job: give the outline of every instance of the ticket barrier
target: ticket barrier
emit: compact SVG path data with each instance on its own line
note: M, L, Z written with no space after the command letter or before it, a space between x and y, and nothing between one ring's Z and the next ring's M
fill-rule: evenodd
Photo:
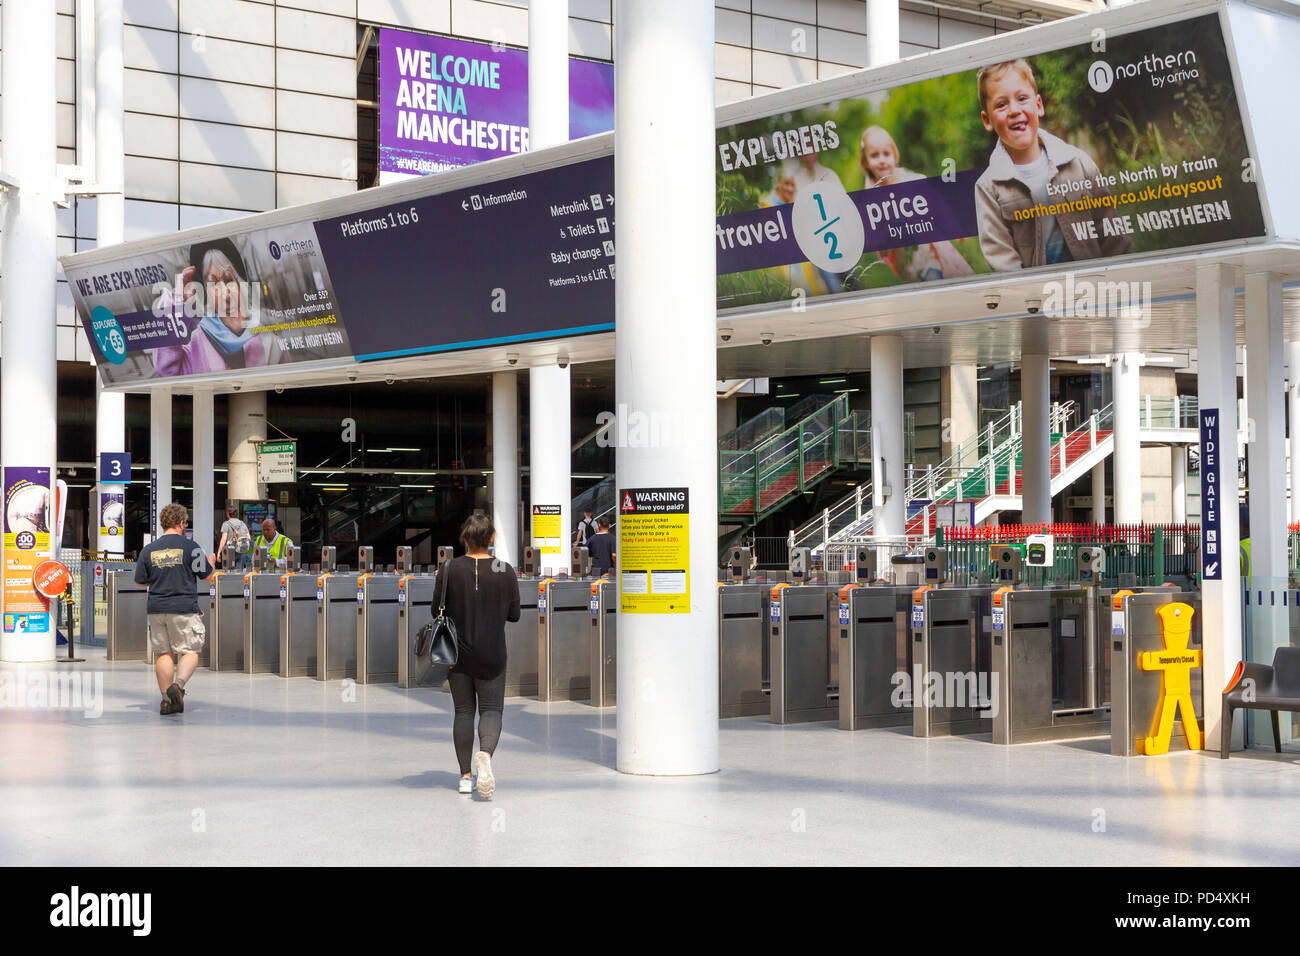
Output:
M399 575L397 586L397 683L399 687L433 686L436 669L426 661L419 660L415 654L416 639L421 628L432 620L434 613L432 602L436 578L436 573Z
M1188 649L1201 649L1201 598L1198 592L1179 591L1173 588L1154 588L1137 594L1124 588L1114 593L1111 605L1110 645L1112 685L1111 704L1111 753L1122 757L1140 754L1137 744L1151 734L1160 692L1161 672L1138 669L1137 662L1141 653L1165 650L1156 610L1161 606L1173 602L1183 602L1193 607L1192 628ZM1202 670L1198 667L1191 670L1191 694L1198 723L1204 727ZM1169 751L1188 749L1180 721L1174 721Z
M279 673L281 677L317 676L317 574L300 570L281 574L279 594L280 603L279 608ZM335 561L335 546L324 546L322 550L320 569L324 574L333 569Z
M208 634L209 666L214 671L236 671L244 669L244 571L237 569L238 559L234 546L227 546L223 569L215 572L209 582L210 629Z
M582 580L545 578L539 584L537 645L538 665L538 699L544 701L573 700L589 700L591 692L590 651L590 583Z
M277 673L280 665L280 593L282 573L268 557L264 548L254 553L253 570L244 575L243 592L243 616L242 620L243 668L246 673ZM286 570L296 570L299 563L299 550L290 544L285 551Z
M317 580L316 598L317 610L316 630L317 658L316 679L321 681L357 677L357 590L360 576L370 572L373 562L373 550L368 545L358 548L358 568L356 572L323 571Z
M611 707L616 705L616 638L618 602L617 585L611 580L602 578L590 583L589 607L591 619L589 657L590 691L589 701L592 706Z
M924 584L913 592L910 623L913 671L910 677L914 736L923 737L985 733L991 730L991 602L991 587L958 587L937 589Z
M539 604L542 579L532 574L518 577L520 616L518 622L506 622L507 663L505 697L538 697L539 649ZM525 568L531 563L526 557ZM533 550L526 547L525 552Z
M770 668L768 656L769 605L772 588L767 583L737 583L721 585L718 590L719 626L719 718L766 715L770 713Z
M1012 589L1005 587L995 590L991 603L993 681L991 689L997 701L992 720L993 742L999 745L1102 735L1109 733L1110 709L1097 703L1101 698L1099 657L1101 653L1089 607L1096 600L1090 588Z
M396 682L398 678L398 660L401 649L399 639L399 581L411 568L412 550L408 545L397 549L397 572L365 573L359 576L357 594L357 683L383 683Z
M900 687L896 674L912 674L912 646L909 618L914 588L910 585L850 584L840 590L838 616L838 727L845 730L912 725L911 694L906 683Z
M783 724L837 719L839 705L833 700L838 650L830 636L830 622L834 620L838 601L838 588L823 585L778 585L772 588L769 608L770 622L770 721Z
M134 583L134 568L109 571L106 576L107 650L107 661L148 661L147 610L147 588Z

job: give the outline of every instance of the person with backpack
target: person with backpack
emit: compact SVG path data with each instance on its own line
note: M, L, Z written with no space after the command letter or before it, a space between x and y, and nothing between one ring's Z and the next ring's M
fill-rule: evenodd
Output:
M231 504L226 511L227 517L221 528L221 534L216 553L219 560L223 560L227 544L234 544L239 557L239 569L247 569L251 563L252 537L246 524L240 519L237 506Z
M520 620L519 588L515 571L508 563L495 558L488 550L495 538L491 519L477 512L465 520L459 537L467 553L447 561L438 572L432 606L435 618L440 608L456 627L458 657L448 676L454 707L453 740L460 770L459 793L470 794L475 787L482 798L490 800L496 787L491 761L501 733L506 673L505 623ZM473 753L475 707L478 711L479 751Z

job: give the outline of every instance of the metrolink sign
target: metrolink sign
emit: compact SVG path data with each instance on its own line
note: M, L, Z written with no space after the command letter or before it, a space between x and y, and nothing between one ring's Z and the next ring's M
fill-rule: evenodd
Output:
M846 94L841 80L834 100L719 126L715 145L716 191L717 308L744 308L921 283L957 284L991 274L1040 270L1048 281L1107 262L1265 236L1264 217L1228 49L1217 13L1099 37L1087 26L1111 15L1097 14L1053 29L1078 41L1009 59L1012 40L989 40L990 62L881 91L864 76L860 94ZM524 170L511 175L439 174L309 206L296 221L277 212L133 247L117 259L92 251L62 260L105 385L225 373L266 366L395 358L612 331L617 250L613 156L597 147L571 161L546 168L519 155L479 169ZM504 87L507 56L498 72L443 51L398 54L391 51L396 74L463 86L477 96ZM1110 302L1082 302L1065 286L1049 308L1053 314L1114 315ZM1124 309L1150 301L1149 288L1116 290ZM409 82L402 109L418 107Z

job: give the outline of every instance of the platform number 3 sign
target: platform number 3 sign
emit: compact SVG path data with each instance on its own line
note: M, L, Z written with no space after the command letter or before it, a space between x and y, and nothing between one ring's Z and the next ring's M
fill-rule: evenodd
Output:
M853 268L863 253L864 243L864 228L860 214L838 180L830 179L809 183L799 190L792 209L792 230L801 251L814 266L826 272L843 273Z

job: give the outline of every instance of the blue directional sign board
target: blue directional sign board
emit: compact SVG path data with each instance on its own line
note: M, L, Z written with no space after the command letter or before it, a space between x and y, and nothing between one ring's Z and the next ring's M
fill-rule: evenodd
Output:
M99 456L99 482L109 484L130 483L131 454L126 453L102 452Z
M1201 408L1200 413L1201 528L1201 548L1204 580L1222 580L1221 541L1221 512L1223 505L1221 462L1219 410L1215 408Z

